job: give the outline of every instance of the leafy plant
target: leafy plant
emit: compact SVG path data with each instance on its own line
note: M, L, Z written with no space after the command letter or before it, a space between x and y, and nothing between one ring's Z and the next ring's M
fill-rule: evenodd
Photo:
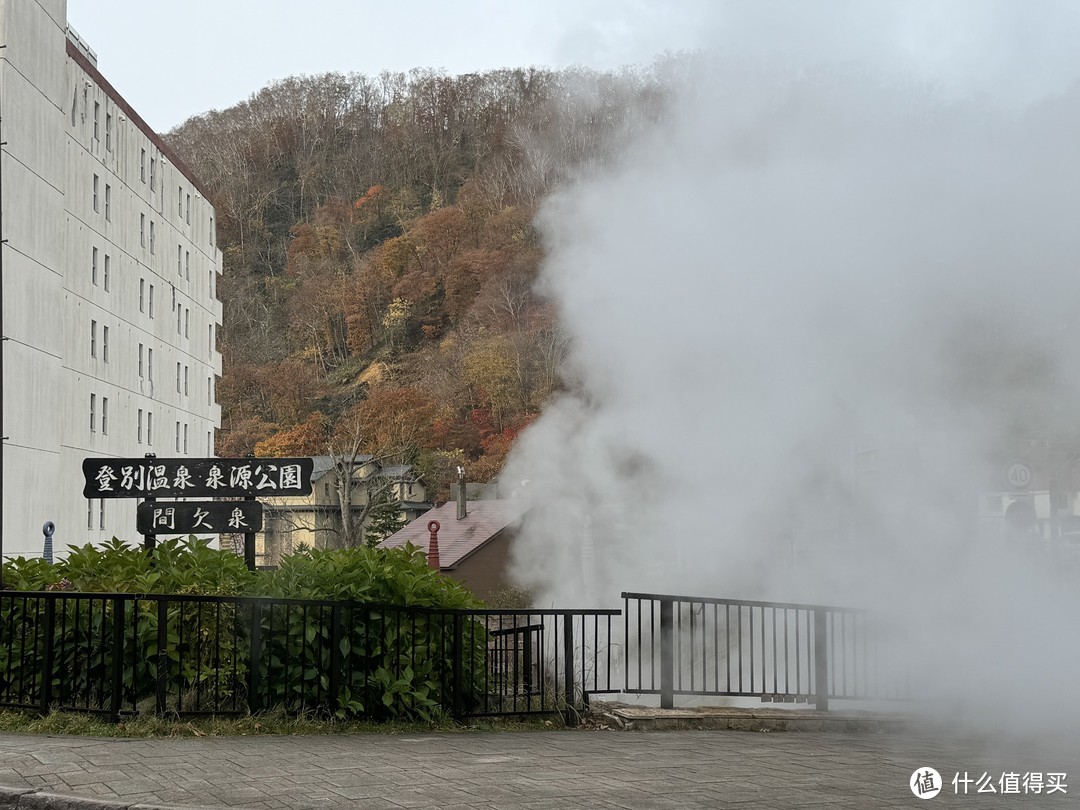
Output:
M205 542L192 538L161 543L152 557L115 539L101 547L71 548L68 558L54 565L21 558L5 565L5 579L21 591L57 590L74 592L52 602L31 597L0 596L0 701L36 705L41 702L47 645L52 659L50 694L61 705L107 710L119 654L123 707L141 709L157 705L159 687L166 690L166 708L178 711L245 711L250 693L260 708L279 706L298 712L335 712L340 717L434 721L454 700L454 658L460 655L459 684L476 684L485 665L486 633L481 625L454 611L480 605L467 589L430 568L418 549L371 549L304 550L284 559L280 570L250 573L236 554L211 550ZM458 693L459 705L471 705L476 697ZM96 593L126 594L130 597L93 597ZM231 597L266 596L266 600L227 599ZM145 595L185 597L166 601Z

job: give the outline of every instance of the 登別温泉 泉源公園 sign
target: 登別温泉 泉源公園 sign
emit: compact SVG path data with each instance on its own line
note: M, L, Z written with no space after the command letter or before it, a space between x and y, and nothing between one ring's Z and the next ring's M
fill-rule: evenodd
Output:
M309 458L230 458L208 459L168 458L133 458L129 459L85 458L82 466L85 480L83 495L87 498L203 498L234 497L274 497L312 494L313 459Z

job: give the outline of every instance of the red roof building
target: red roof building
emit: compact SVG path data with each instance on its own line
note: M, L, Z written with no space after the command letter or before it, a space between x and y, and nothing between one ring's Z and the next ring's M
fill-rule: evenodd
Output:
M429 541L428 525L433 520L439 521L438 542L440 570L469 587L479 598L487 600L492 592L512 584L509 577L510 546L528 506L525 499L513 499L467 501L464 516L459 518L459 503L449 502L431 510L383 541L382 547L397 548L410 544L427 552Z

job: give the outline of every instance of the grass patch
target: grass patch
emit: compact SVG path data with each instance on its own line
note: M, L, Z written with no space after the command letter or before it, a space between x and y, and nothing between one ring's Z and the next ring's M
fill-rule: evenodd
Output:
M211 717L187 718L143 716L122 719L120 723L114 724L94 715L55 711L43 716L33 712L2 710L0 714L0 732L55 734L102 737L167 738L349 734L409 734L443 732L547 730L564 727L561 718L540 719L490 718L475 719L463 724L447 719L432 723L389 721L377 722L289 714L281 711L269 711L242 717Z

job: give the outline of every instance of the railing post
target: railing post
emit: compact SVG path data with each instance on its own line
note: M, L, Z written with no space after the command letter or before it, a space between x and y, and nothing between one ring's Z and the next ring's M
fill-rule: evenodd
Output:
M522 651L522 669L523 673L522 682L522 688L527 701L531 699L533 692L533 631L527 627L522 632L521 637L523 642ZM526 616L526 622L529 622L531 617Z
M342 653L340 648L342 639L340 608L336 602L331 606L330 619L331 623L330 640L330 651L328 687L330 693L329 698L329 708L332 715L336 715L339 708L339 696L341 679Z
M112 601L113 611L113 637L112 641L113 655L112 687L111 692L109 717L111 722L115 723L119 722L119 715L122 703L124 652L123 647L124 625L124 597L114 597Z
M828 661L827 630L827 609L818 606L814 611L814 650L815 668L816 710L821 711L828 711L828 676L829 672Z
M674 665L673 600L663 598L660 602L660 696L661 708L670 709L674 707Z
M453 618L452 667L452 680L451 684L452 694L452 714L455 719L461 719L463 712L463 704L461 691L463 646L463 624L461 612L454 611Z
M40 707L42 714L47 714L52 700L52 683L54 668L55 622L55 606L56 598L46 598L45 632L40 697Z
M574 705L575 692L574 685L574 646L573 613L564 614L563 629L564 681L564 697L565 701L564 714L566 726L576 726L577 716Z
M249 642L248 691L248 704L249 714L257 711L259 707L259 671L261 656L261 603L254 600L251 604L251 620Z
M159 597L157 603L157 661L156 684L156 712L158 716L162 716L166 713L167 697L167 688L169 661L168 656L168 603L165 597Z

